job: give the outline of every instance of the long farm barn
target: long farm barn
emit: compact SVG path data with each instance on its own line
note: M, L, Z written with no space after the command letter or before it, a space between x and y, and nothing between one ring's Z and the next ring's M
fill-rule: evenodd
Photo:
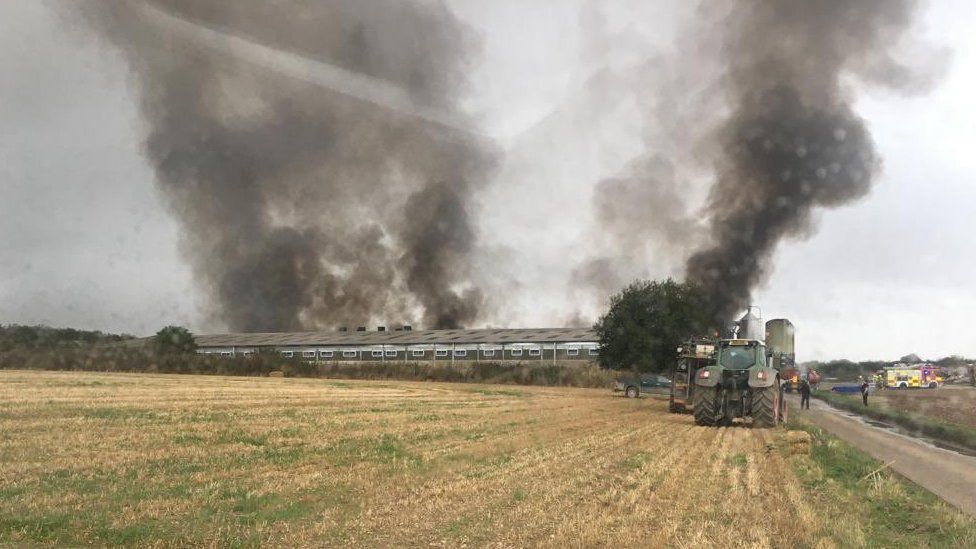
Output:
M245 356L257 352L276 352L287 358L300 358L311 361L532 361L595 360L599 354L596 333L589 329L557 328L553 329L395 330L276 333L245 333L210 335L200 335L196 337L199 353L226 356Z

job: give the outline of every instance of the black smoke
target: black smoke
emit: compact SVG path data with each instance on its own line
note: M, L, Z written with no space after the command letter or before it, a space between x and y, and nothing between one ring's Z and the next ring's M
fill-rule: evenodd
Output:
M743 105L726 129L724 159L718 181L711 191L708 214L713 245L692 255L687 262L688 278L701 284L708 293L714 309L714 319L719 325L750 304L751 291L770 273L772 255L778 242L787 236L799 236L810 227L812 213L816 207L834 207L866 195L880 163L865 125L845 104L823 109L805 105L795 89L784 85L760 92L749 106Z
M865 123L853 110L849 83L844 76L859 76L895 87L904 86L908 69L897 64L889 53L909 24L916 4L910 0L877 2L745 0L737 3L729 15L724 55L728 70L725 79L731 112L717 134L719 153L714 162L715 178L706 209L710 243L687 260L687 278L702 284L710 295L715 323L720 326L750 303L753 290L772 270L771 259L778 243L785 238L801 236L811 230L815 209L840 206L867 195L882 164Z
M421 318L428 327L455 327L478 319L481 295L469 286L465 260L476 240L468 212L470 198L484 183L491 161L480 140L415 114L432 111L460 121L457 104L464 91L468 61L477 44L469 30L441 3L386 0L265 1L257 0L107 0L79 4L80 15L121 52L131 71L146 126L145 152L154 167L159 192L182 227L182 248L211 303L213 315L233 330L256 331L314 329ZM369 78L378 88L404 94L412 107L405 110L358 97L280 72L245 51L215 48L174 31L170 17L209 33L241 39Z
M773 256L780 242L812 233L817 210L845 205L868 194L881 168L881 160L863 119L854 112L853 93L869 84L903 92L923 92L937 71L923 70L900 62L907 50L915 65L940 65L922 53L935 54L931 48L906 47L906 34L917 8L915 0L870 1L798 0L738 0L727 3L702 3L692 15L689 27L675 41L675 58L656 56L633 72L645 90L637 95L645 125L644 151L624 170L596 187L596 220L601 231L620 246L606 246L576 274L580 281L605 292L607 283L620 283L641 265L682 264L686 279L699 284L708 294L714 326L722 326L750 304L755 290L773 270ZM698 194L701 169L711 170L710 186L700 207L687 199ZM642 241L655 243L649 254L642 251ZM669 169L636 169L632 167L665 166Z

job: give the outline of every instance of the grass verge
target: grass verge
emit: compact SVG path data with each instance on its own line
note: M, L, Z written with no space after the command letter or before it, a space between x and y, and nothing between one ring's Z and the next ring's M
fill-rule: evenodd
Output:
M976 547L976 521L948 505L932 493L883 467L882 463L822 430L803 421L791 421L790 428L803 430L814 436L809 460L796 460L794 470L803 486L807 498L826 515L821 518L832 540L840 547Z
M966 426L939 420L900 410L883 407L876 405L864 407L859 396L855 398L818 390L813 396L822 400L836 408L858 414L870 418L895 424L917 435L923 435L972 450L976 452L976 429Z

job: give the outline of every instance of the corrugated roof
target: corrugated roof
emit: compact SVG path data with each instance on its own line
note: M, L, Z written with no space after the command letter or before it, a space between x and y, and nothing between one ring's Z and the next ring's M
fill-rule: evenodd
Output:
M351 346L393 344L402 345L445 343L518 343L585 342L597 342L597 335L592 329L569 328L550 328L546 329L491 329L469 330L435 330L344 332L240 333L205 335L195 335L196 344L201 347L298 346Z

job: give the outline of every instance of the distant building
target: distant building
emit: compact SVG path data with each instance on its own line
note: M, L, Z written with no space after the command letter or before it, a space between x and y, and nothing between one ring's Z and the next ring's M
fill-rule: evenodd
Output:
M911 364L916 364L924 361L916 354L909 354L900 358L900 363Z
M589 329L556 328L552 329L400 330L270 333L244 333L195 336L198 353L226 356L245 356L257 352L276 352L284 356L320 362L335 361L367 361L371 362L392 361L532 361L595 360L598 356L598 341L595 332Z

